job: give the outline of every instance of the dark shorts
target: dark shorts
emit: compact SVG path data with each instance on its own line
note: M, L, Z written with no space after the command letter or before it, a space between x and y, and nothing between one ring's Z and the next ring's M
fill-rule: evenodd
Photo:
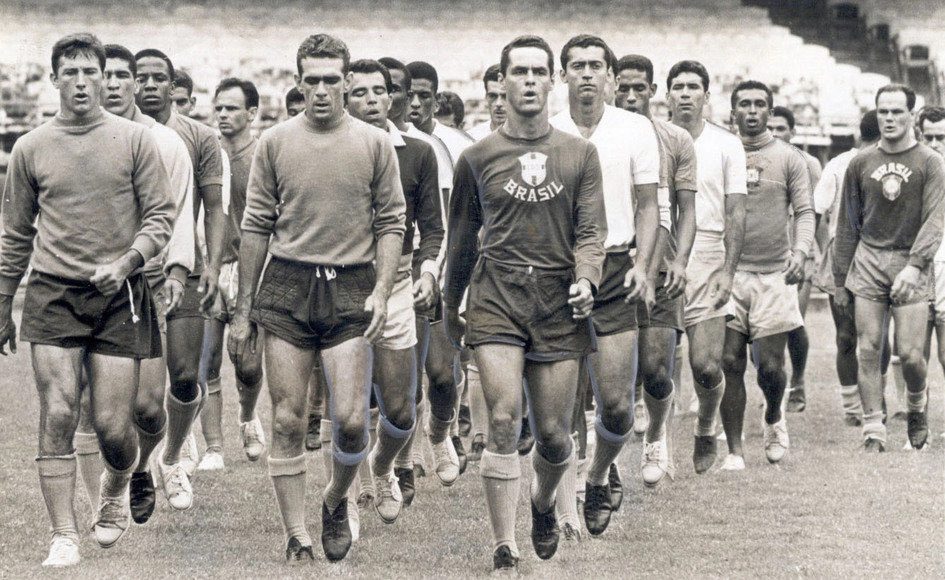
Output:
M299 348L306 349L327 349L363 335L371 322L371 315L364 310L365 302L373 291L375 284L375 272L372 264L343 267L320 266L289 261L273 256L266 269L254 302L250 318L269 332Z
M24 303L21 340L34 344L52 345L62 348L84 348L90 353L129 358L157 358L162 354L158 320L148 284L142 275L132 275L114 296L104 296L91 282L72 280L49 275L34 270L29 277Z
M167 314L166 319L169 321L176 319L191 318L203 318L208 319L209 317L201 311L201 302L203 295L197 291L201 277L190 275L186 280L182 296L177 308L171 313Z
M628 292L624 286L624 282L627 272L633 267L633 261L626 252L607 254L604 262L600 285L595 300L592 316L595 331L598 336L607 336L637 329L637 303L628 304L624 300Z
M680 332L684 332L684 295L680 295L673 299L668 298L665 289L665 273L661 273L657 280L656 301L652 309L648 313L644 302L637 303L637 318L640 328L658 327L671 328Z
M585 320L577 321L572 318L572 308L568 303L570 286L574 280L571 270L540 270L529 267L511 266L480 258L473 272L468 294L466 344L471 347L492 343L502 343L525 347L525 358L535 361L553 361L581 358L593 350L592 327Z

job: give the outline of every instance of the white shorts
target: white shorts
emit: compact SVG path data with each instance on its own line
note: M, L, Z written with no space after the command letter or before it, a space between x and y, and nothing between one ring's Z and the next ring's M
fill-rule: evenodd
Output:
M936 326L945 324L945 262L933 261L934 291L932 302L934 313L934 322Z
M709 295L708 283L711 275L723 268L725 259L725 248L693 248L686 270L687 282L685 293L684 325L687 328L710 319L726 316L727 312L726 306L715 307L715 297Z
M381 336L374 345L388 350L401 350L413 347L417 344L416 325L414 306L412 277L409 275L403 276L395 283L387 304L387 320Z
M778 272L762 274L749 272L736 271L730 300L728 306L729 319L726 326L747 336L752 340L787 332L803 326L803 320L799 307L797 285L788 285L784 280L784 272Z

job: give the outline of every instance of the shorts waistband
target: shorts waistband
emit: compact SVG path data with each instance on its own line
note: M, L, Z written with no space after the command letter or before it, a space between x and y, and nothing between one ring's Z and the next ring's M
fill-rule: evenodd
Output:
M513 265L482 258L482 264L488 263L489 267L493 267L503 271L539 276L570 276L574 270L570 268L558 269L541 268L532 266Z

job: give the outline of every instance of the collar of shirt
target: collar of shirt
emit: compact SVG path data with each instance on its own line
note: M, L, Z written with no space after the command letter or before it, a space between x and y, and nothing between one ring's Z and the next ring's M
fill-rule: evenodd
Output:
M401 132L393 122L388 119L387 122L387 131L390 137L391 141L396 148L405 147L406 143L403 138L403 134Z

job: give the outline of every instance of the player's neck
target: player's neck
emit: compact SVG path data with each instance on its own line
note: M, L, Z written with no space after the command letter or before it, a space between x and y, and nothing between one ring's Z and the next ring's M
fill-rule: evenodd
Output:
M171 115L172 111L170 106L155 113L146 112L144 113L153 118L162 125L166 125Z
M550 130L547 109L533 116L523 116L515 114L510 114L503 126L505 134L512 138L531 140L540 138L548 134Z
M398 118L391 118L390 121L394 123L398 130L402 132L406 132L408 130L407 123L402 116Z
M435 126L435 122L432 117L420 125L415 125L417 129L424 133L428 135L432 135Z
M589 137L594 131L602 118L605 108L605 102L601 99L596 99L589 103L582 102L578 99L572 98L570 103L570 113L573 121L585 137Z
M916 140L910 129L903 138L896 141L890 141L885 138L881 138L880 143L880 148L887 153L898 153L908 150L916 144Z
M674 116L672 123L684 129L689 132L693 140L697 139L703 131L706 123L700 116L689 119L684 119L678 116Z
M248 145L253 139L251 132L247 129L236 134L229 136L223 135L221 140L228 154L238 152Z

